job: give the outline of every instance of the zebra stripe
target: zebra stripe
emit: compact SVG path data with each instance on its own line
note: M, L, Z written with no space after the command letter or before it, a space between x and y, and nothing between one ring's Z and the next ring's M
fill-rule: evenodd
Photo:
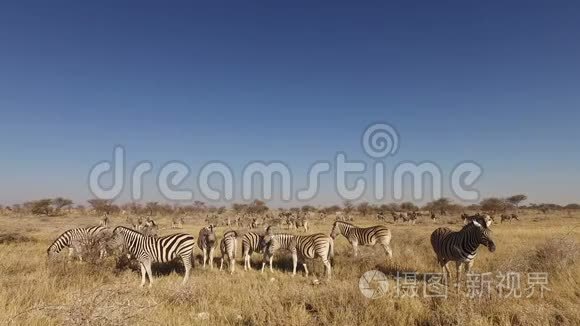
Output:
M474 219L459 231L455 232L445 227L437 228L431 235L431 243L439 264L443 268L449 280L450 276L450 272L447 264L452 261L456 261L457 275L457 283L459 286L461 267L465 263L467 273L471 268L477 254L477 250L480 245L487 246L490 252L494 252L496 248L495 244L491 238L491 232L489 228L491 222L483 216Z
M182 259L185 269L185 275L182 284L186 283L189 277L193 255L193 249L196 241L192 235L180 233L159 237L146 236L139 232L122 226L117 226L112 233L122 242L124 246L139 262L141 266L141 273L142 277L141 286L145 284L147 274L149 277L149 287L151 287L153 282L153 276L150 265L154 262L168 262L178 257Z
M309 273L304 259L314 259L320 257L325 267L328 280L331 278L331 265L330 260L333 256L334 243L332 238L321 233L311 235L269 234L265 235L261 243L264 253L264 259L262 267L262 273L267 260L269 260L270 266L270 270L273 271L272 266L272 262L274 253L279 250L290 250L293 260L293 277L296 273L297 265L299 257L301 261L307 277Z
M213 269L213 258L216 241L215 228L211 223L210 225L205 227L200 230L197 242L198 247L202 250L203 258L203 268L207 267L206 266L206 261L210 265L210 269Z
M380 244L384 249L389 259L392 259L392 250L390 246L391 238L391 232L387 227L380 225L370 227L362 228L346 222L340 221L335 221L330 235L334 240L341 233L352 245L355 258L358 254L358 246L373 246L376 244Z
M73 255L76 252L82 262L82 255L81 253L82 247L92 240L97 240L100 244L101 258L104 257L106 245L102 238L102 237L108 229L106 227L98 226L94 226L92 227L70 229L61 234L47 249L47 255L51 258L57 255L60 251L66 247L69 248L69 257Z
M242 254L244 261L244 270L248 270L251 269L250 261L251 255L255 252L261 252L260 244L263 236L254 232L246 232L242 238Z
M223 268L224 260L226 255L228 257L229 263L230 272L233 274L235 270L235 258L237 246L237 241L238 233L235 231L227 231L224 236L220 243L221 258L220 263L220 272Z

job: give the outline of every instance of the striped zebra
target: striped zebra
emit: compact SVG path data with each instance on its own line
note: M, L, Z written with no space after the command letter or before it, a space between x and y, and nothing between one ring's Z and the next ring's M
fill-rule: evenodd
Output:
M341 233L352 245L355 258L358 254L358 246L373 246L376 244L380 244L384 249L389 259L392 258L392 250L390 246L391 238L391 232L387 227L380 225L370 227L362 228L346 222L339 221L335 221L332 228L330 236L334 239Z
M198 247L202 250L203 260L203 268L207 267L206 266L206 261L210 265L210 269L213 269L213 258L216 241L215 228L213 224L211 224L203 228L199 231L199 235L197 241Z
M291 252L293 261L293 271L292 276L296 275L297 264L299 260L301 261L307 278L309 273L306 263L303 259L314 259L320 257L325 267L327 278L331 279L331 265L330 261L333 256L334 243L332 238L321 233L309 235L273 234L269 231L261 241L261 247L264 253L264 260L262 266L262 273L268 260L269 261L271 273L273 271L272 264L274 253L279 250L287 250Z
M457 270L457 286L459 286L460 280L461 267L464 263L467 274L473 265L477 252L478 247L481 245L487 246L490 252L494 252L496 247L491 237L491 231L489 228L492 222L491 218L486 215L475 217L459 231L455 232L445 227L437 228L431 235L431 243L439 264L443 269L448 279L450 279L450 271L448 266L448 262L455 261Z
M106 253L106 240L105 238L109 229L101 226L92 226L94 227L78 228L68 230L63 233L48 247L47 252L48 258L53 258L61 251L65 248L69 248L69 257L71 257L75 252L82 262L82 253L83 247L90 245L93 240L99 243L100 257L103 258Z
M251 269L250 261L252 253L257 252L262 252L260 245L263 238L263 236L257 233L253 232L248 232L243 235L242 240L242 254L244 261L244 270L248 270Z
M233 274L235 270L235 258L237 247L237 241L238 233L235 231L227 231L224 235L222 240L220 242L220 250L221 254L220 265L220 272L223 268L225 256L227 256L229 261L229 265L230 273Z
M140 262L142 279L140 286L144 287L147 274L149 278L149 287L151 287L153 282L153 275L151 269L152 262L168 262L178 257L182 259L185 269L185 275L182 284L186 284L189 277L192 265L193 251L195 240L192 235L180 233L159 237L155 237L147 236L135 230L123 226L119 226L114 229L113 233L117 240L121 242L126 250Z

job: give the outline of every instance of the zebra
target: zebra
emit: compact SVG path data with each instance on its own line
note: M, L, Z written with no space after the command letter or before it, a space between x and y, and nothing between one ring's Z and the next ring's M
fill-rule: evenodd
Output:
M464 263L467 274L473 265L479 245L484 245L492 252L496 251L496 246L491 237L491 231L489 228L492 222L491 218L486 214L481 216L476 216L459 231L455 232L445 227L437 228L431 235L431 243L439 264L446 273L448 279L450 279L450 271L448 266L448 262L455 261L457 270L457 286L459 286L460 280L461 267Z
M335 221L332 228L330 236L333 240L341 233L352 245L355 258L358 254L358 246L373 246L376 244L381 244L385 251L389 259L392 259L392 250L390 246L391 238L392 238L390 229L382 225L379 225L370 227L362 228L346 222L339 221Z
M202 250L203 258L203 268L207 267L206 266L206 261L210 265L210 269L213 269L213 258L215 246L216 238L215 232L215 228L213 224L211 224L203 228L199 231L199 235L197 241L198 247Z
M294 225L296 229L301 228L305 229L304 230L304 232L308 232L308 230L309 224L307 219L297 219L294 221Z
M224 235L223 239L220 242L220 250L221 254L220 267L220 272L223 268L224 258L227 255L229 262L230 273L233 274L235 270L235 258L237 247L237 241L238 233L235 231L227 231Z
M274 253L279 250L288 250L291 252L293 261L293 271L292 276L296 276L297 265L300 257L307 278L309 273L306 263L303 259L313 259L320 257L325 267L327 279L331 278L331 260L333 256L334 246L334 242L332 238L321 233L309 235L274 234L268 232L262 239L260 245L264 253L264 260L262 266L262 273L264 270L266 261L269 260L271 273L273 271L272 266L272 262Z
M253 232L246 232L242 238L242 255L244 259L244 270L248 270L251 269L250 260L252 253L256 252L260 253L262 248L260 246L263 236L257 233Z
M106 253L106 244L105 237L109 229L101 226L94 226L90 227L70 229L61 234L47 249L47 254L49 258L54 258L60 251L66 247L70 248L68 256L71 257L76 252L80 260L82 261L82 247L89 244L92 241L97 241L99 244L100 254L100 258L104 257Z
M185 269L185 275L182 284L186 284L189 277L192 265L193 251L195 243L194 236L188 234L180 233L159 237L155 237L147 236L135 230L123 226L119 226L114 229L113 233L117 240L121 242L126 250L140 262L142 279L140 286L144 287L147 274L149 278L149 288L153 283L153 275L151 269L152 262L168 262L178 257L182 259Z
M519 222L518 215L516 214L503 214L499 217L501 218L501 222L502 224L504 220L510 221L510 223L512 219L518 220Z
M172 220L172 224L171 228L176 229L182 229L183 227L184 222L184 218L182 217L173 217Z
M99 226L106 227L110 226L109 225L109 217L106 213L105 215L99 222Z

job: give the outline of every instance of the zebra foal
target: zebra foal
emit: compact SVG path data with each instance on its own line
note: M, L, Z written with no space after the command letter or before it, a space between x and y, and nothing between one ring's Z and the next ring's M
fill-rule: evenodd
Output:
M373 246L376 244L380 244L384 249L388 257L392 259L392 250L390 246L390 242L392 237L391 232L387 227L380 225L370 227L362 228L346 222L340 221L335 221L332 228L330 236L334 240L338 235L342 234L352 245L355 258L358 254L358 246Z
M474 217L459 231L455 232L445 227L441 227L435 230L431 235L431 243L439 264L443 269L448 279L450 278L449 262L456 261L457 277L457 281L456 285L459 286L461 275L461 266L465 265L467 274L473 265L477 252L478 247L481 245L487 246L490 252L496 251L496 246L491 237L491 231L489 228L492 222L491 218L485 214L481 216Z
M160 237L147 236L135 230L123 226L119 226L114 229L113 234L117 240L121 242L125 249L140 263L142 279L140 286L144 287L147 274L149 278L149 288L153 283L153 276L151 266L153 262L168 262L178 257L182 259L185 269L185 275L182 284L186 284L189 277L192 264L193 250L195 243L194 237L188 234L179 233Z

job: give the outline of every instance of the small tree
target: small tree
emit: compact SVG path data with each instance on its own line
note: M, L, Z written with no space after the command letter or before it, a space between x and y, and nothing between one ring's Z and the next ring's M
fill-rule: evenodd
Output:
M31 203L31 212L36 215L47 215L47 216L51 214L53 210L51 205L53 200L49 199L42 199L32 202Z
M55 214L60 214L63 208L69 207L70 208L72 206L73 202L72 200L60 197L59 197L52 200L52 205L54 206Z
M231 207L234 212L236 215L242 213L246 210L248 205L239 203L233 203Z
M309 205L305 205L303 206L302 206L301 210L303 213L312 212L316 211L316 208L313 206Z
M401 204L401 209L405 211L414 211L418 210L418 207L414 204L410 202L406 202Z
M507 205L506 201L498 198L495 198L491 197L493 198L488 198L481 201L480 205L483 211L489 212L493 214L505 211L507 207Z
M442 198L438 199L429 203L425 205L425 209L430 211L437 212L437 214L441 214L442 215L446 212L450 211L452 209L454 205L451 201L450 199L446 198Z
M356 208L357 212L363 216L365 216L369 214L372 210L372 206L367 202L363 202L359 204L358 204Z
M348 215L354 210L354 206L352 202L348 200L343 202L343 209L344 213Z
M102 215L107 214L111 214L114 210L112 202L112 200L98 199L92 199L87 201L96 212L98 214Z
M507 198L506 201L517 208L519 208L520 203L526 200L527 200L527 196L523 194L519 194Z
M160 210L160 206L158 202L147 202L146 205L146 209L149 215L152 216L156 215L159 211Z

